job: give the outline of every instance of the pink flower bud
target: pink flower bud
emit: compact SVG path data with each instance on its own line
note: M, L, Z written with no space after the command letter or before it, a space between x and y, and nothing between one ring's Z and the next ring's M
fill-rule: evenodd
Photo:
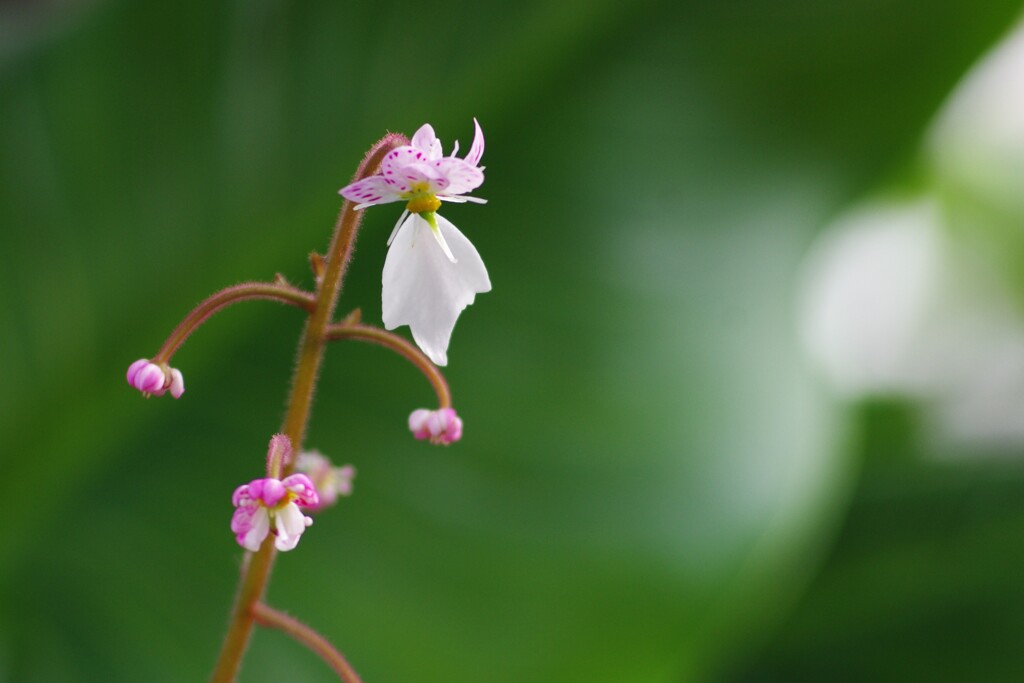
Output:
M415 438L420 440L429 439L431 443L447 445L460 440L462 436L463 423L453 408L443 408L434 411L423 409L417 409L409 416L408 425Z
M335 467L329 458L316 451L304 451L299 454L296 464L296 469L308 475L312 481L319 495L319 503L309 509L318 512L335 504L339 496L349 496L353 490L352 481L356 472L352 465L347 465L340 467Z
M177 399L184 393L184 380L180 371L165 364L159 365L147 359L140 359L131 364L127 372L127 380L130 385L144 394L160 396L169 390L172 396Z

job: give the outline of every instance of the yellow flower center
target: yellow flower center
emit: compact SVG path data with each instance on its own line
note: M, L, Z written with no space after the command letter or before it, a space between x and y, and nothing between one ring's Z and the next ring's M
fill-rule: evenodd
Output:
M441 202L429 188L428 183L420 182L412 185L406 196L408 200L406 208L409 212L419 214L436 212L441 206Z

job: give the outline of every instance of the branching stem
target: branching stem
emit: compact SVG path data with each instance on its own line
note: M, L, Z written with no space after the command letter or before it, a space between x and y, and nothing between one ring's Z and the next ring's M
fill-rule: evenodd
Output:
M309 418L328 329L340 295L341 287L363 213L355 210L352 202L345 200L335 227L323 272L300 344L287 410L281 431L290 439L294 452L300 452ZM242 573L229 627L221 653L211 678L211 683L231 683L235 680L255 622L256 605L262 600L276 553L272 536L268 535L260 550L248 557ZM392 133L379 140L368 152L353 178L353 182L374 174L385 155L398 146L410 144L404 136ZM283 467L283 477L293 472L296 457Z

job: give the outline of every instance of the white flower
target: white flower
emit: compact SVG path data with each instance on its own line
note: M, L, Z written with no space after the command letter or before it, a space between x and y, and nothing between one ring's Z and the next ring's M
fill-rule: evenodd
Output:
M408 324L417 344L437 365L447 365L446 354L452 331L461 311L474 302L476 294L490 291L491 285L486 268L472 243L451 223L436 213L443 201L485 203L482 199L464 195L483 183L483 170L478 164L484 149L484 139L479 125L474 118L475 136L469 152L464 159L454 156L459 149L456 143L451 156L442 156L442 146L429 123L422 126L413 137L410 145L397 148L387 154L381 164L381 174L365 178L342 189L340 193L349 200L359 202L356 211L377 204L406 201L406 209L399 218L388 242L390 246L382 276L382 317L387 330Z

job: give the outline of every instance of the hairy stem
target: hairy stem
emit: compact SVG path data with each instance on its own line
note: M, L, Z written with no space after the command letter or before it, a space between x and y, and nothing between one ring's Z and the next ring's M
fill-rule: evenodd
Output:
M329 324L340 294L341 286L362 216L350 201L345 201L336 223L324 270L300 344L286 413L281 431L290 439L294 452L300 452L310 414ZM249 558L248 567L242 574L226 639L211 679L211 683L231 683L235 680L254 625L254 607L263 598L276 551L269 535L260 550ZM374 145L366 155L353 178L353 182L374 174L384 156L394 148L408 143L408 139L398 134L388 134ZM296 458L283 466L282 475L291 474Z
M272 300L298 307L313 312L316 303L314 295L286 284L276 283L246 282L214 293L195 307L179 324L171 333L153 359L155 363L168 363L175 352L195 330L214 314L230 305L244 301L258 299Z
M292 391L282 430L291 440L296 453L301 450L308 421L328 327L338 302L342 283L362 217L362 211L355 211L352 202L345 200L339 216L328 252L322 278L317 292L316 305L307 323L299 349L298 361L293 379ZM372 175L386 154L396 147L408 144L407 138L397 134L388 134L371 148L353 178L356 181ZM293 469L293 465L285 468L285 475Z
M275 628L289 635L321 657L339 676L346 683L361 683L361 679L343 655L322 636L313 629L294 618L276 610L263 603L255 603L253 607L253 616L259 625Z

